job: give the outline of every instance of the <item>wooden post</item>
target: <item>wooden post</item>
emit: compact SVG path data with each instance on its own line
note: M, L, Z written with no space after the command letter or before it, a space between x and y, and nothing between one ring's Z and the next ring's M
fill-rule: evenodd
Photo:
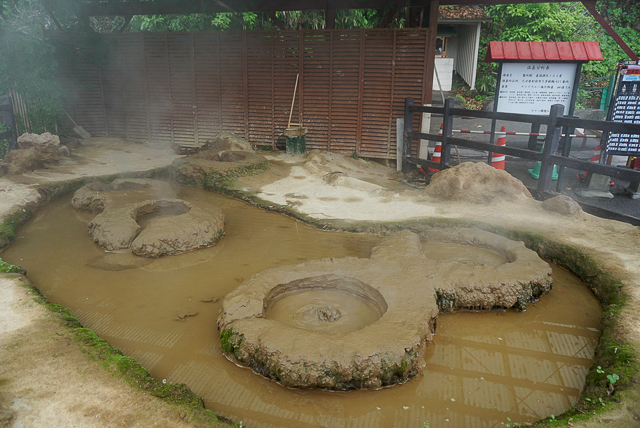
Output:
M444 141L442 143L442 151L440 163L440 172L449 167L450 161L451 148L448 142L448 138L452 136L453 120L453 115L451 115L450 110L454 108L454 98L447 98L444 103L443 124L443 131L442 133Z
M335 4L335 0L327 0L325 12L325 29L329 29L331 30L335 29L336 11Z
M538 137L536 136L530 135L528 141L527 148L530 150L536 150L537 140L538 142ZM531 126L530 132L533 133L539 133L540 131L540 124L538 123L532 123Z
M414 98L408 96L405 100L404 121L403 146L403 152L401 155L400 160L402 163L402 172L406 174L410 172L412 166L406 161L406 157L411 156L412 144L412 140L408 133L412 133L413 125L413 112L410 111L410 109L414 104Z
M0 116L3 120L4 124L8 125L10 129L9 131L0 132L0 139L6 138L10 136L11 142L9 148L13 150L17 149L17 130L15 120L13 101L11 95L0 97Z
M541 163L540 172L537 190L538 190L538 199L544 200L550 192L554 164L550 160L551 155L557 152L559 145L560 135L562 126L558 125L558 118L562 117L564 110L564 106L560 104L553 104L550 109L549 118L547 125L547 133L543 149L543 157Z
M423 100L424 104L432 104L433 100L432 93L435 63L435 52L439 6L439 0L432 0L430 4L429 15L429 25L427 33L426 60L426 65L425 70L426 74L425 79L425 90Z

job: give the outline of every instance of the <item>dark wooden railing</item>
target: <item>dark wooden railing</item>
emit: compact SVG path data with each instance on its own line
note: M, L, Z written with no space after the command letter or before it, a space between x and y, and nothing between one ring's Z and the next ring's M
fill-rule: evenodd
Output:
M402 169L406 174L415 165L443 170L450 167L451 147L455 145L490 152L497 151L506 155L541 162L537 191L538 199L544 199L555 194L551 189L552 176L554 165L595 173L633 182L640 182L640 171L622 168L569 158L570 144L565 140L563 150L559 150L562 134L570 135L576 128L600 130L606 135L610 132L634 134L640 134L640 124L632 124L582 119L563 116L564 108L561 104L553 105L548 116L470 110L454 108L454 99L446 99L443 107L415 106L412 98L406 98L404 120L404 147L402 159ZM457 115L498 120L520 122L548 126L542 152L532 150L503 146L487 143L452 137L453 117ZM443 114L442 135L420 133L413 130L414 113ZM442 142L442 152L440 162L436 162L411 156L413 139L431 140Z

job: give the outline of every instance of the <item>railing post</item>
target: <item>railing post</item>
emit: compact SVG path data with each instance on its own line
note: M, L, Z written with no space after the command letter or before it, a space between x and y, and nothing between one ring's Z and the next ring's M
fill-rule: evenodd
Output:
M454 98L447 98L444 103L443 124L443 131L442 133L443 137L442 150L440 164L440 170L442 171L448 167L450 163L450 156L451 148L448 142L448 138L452 136L453 121L453 117L449 111L454 108Z
M562 133L564 134L564 137L561 137L561 151L563 157L569 157L571 149L572 139L571 135L576 131L574 126L563 127ZM560 192L564 176L564 167L559 165L557 169L558 175L558 179L556 185L556 192ZM575 119L579 119L579 116L566 116Z
M528 140L527 147L528 149L533 151L536 150L536 146L538 141L538 137L533 135L530 135ZM533 133L539 133L540 131L540 124L538 123L532 123L530 132Z
M413 129L413 112L409 110L414 104L414 98L410 97L405 98L404 121L403 144L403 152L401 156L402 168L402 172L406 174L410 172L411 168L411 164L405 160L406 158L411 156L412 144L412 139L409 135Z
M539 199L544 199L550 192L553 169L553 164L550 159L551 155L557 152L559 145L560 136L562 127L558 123L558 118L562 117L564 110L564 106L560 104L555 104L551 106L547 127L547 133L543 148L543 155L541 163L540 172L537 190Z

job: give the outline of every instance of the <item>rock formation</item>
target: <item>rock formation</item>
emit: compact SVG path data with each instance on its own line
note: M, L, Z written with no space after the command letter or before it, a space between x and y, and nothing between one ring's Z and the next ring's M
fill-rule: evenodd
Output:
M218 321L222 350L228 358L286 386L300 388L321 388L334 390L373 389L404 382L422 369L427 344L432 340L438 311L448 312L461 309L526 308L527 303L551 289L551 267L523 244L480 230L462 229L424 236L437 242L461 243L469 248L486 248L503 254L505 262L500 266L464 265L456 262L434 261L424 256L419 236L407 230L393 234L372 250L371 258L324 259L266 270L248 279L225 297ZM272 301L287 293L301 293L317 289L346 293L370 303L379 314L378 318L361 328L336 334L284 323L265 315ZM320 322L337 323L344 317L339 308L318 302L308 309L315 310Z

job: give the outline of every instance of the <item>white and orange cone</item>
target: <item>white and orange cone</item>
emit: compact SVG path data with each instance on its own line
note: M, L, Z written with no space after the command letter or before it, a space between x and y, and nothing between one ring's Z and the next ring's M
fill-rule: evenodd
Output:
M600 160L602 152L602 145L598 144L591 158L591 162L598 163L600 162ZM584 172L583 174L576 174L576 176L580 181L584 182L588 176L588 172Z
M441 157L442 143L438 141L436 144L433 155L431 160L438 163L441 161ZM436 173L440 171L440 169L436 168L428 167L427 170L431 173ZM441 122L439 133L438 135L442 135L443 124Z
M497 169L505 170L505 156L506 155L494 152L493 151L491 161L491 166ZM506 146L506 133L502 137L498 138L496 145L499 146ZM502 134L506 132L506 127L502 126L501 130Z

